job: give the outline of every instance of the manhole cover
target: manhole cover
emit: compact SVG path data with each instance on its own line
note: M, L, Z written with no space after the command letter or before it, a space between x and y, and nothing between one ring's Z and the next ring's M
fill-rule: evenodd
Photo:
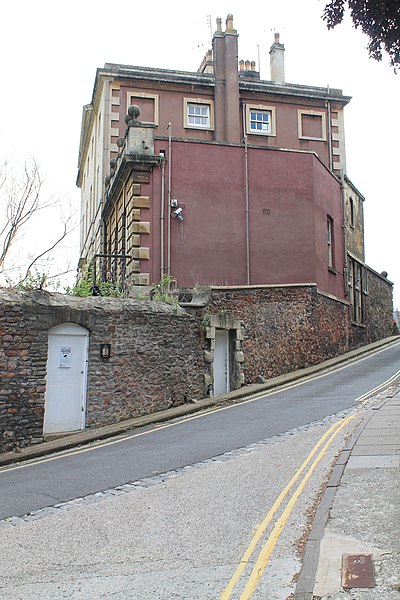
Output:
M342 575L341 584L344 589L354 588L371 588L375 587L372 557L372 554L342 554Z

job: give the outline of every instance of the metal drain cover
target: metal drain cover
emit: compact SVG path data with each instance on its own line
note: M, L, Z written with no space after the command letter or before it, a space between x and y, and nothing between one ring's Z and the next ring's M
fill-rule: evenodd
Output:
M372 558L372 554L342 554L341 584L344 589L357 588L371 588L375 587L374 572Z

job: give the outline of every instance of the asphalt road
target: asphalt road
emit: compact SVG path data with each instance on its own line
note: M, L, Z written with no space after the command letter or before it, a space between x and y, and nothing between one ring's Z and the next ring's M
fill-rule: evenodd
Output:
M326 373L317 375L255 400L201 414L169 424L136 431L119 438L81 449L27 463L6 467L0 470L0 519L12 516L18 516L61 502L108 489L125 483L193 464L220 454L266 439L352 407L356 399L386 381L400 369L400 342Z

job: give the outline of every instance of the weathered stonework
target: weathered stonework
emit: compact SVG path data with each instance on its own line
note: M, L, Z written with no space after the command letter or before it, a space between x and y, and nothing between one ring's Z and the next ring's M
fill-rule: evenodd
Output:
M269 286L213 287L209 298L196 306L185 305L190 312L196 312L202 321L209 324L205 336L205 356L209 366L205 379L205 386L212 390L213 380L213 365L209 358L214 352L215 328L225 329L227 324L240 323L236 331L234 361L236 377L231 383L233 388L245 383L252 383L313 365L361 346L392 335L392 283L368 268L368 294L365 298L366 323L362 326L356 326L351 322L349 304L319 292L316 286Z
M182 309L155 302L100 298L78 298L43 292L18 292L3 290L0 294L0 452L42 440L48 340L48 332L51 327L66 322L76 323L89 330L89 357L86 414L86 426L91 427L110 423L174 406L203 396L204 358L201 331L197 320L185 313ZM100 343L111 343L111 357L107 361L100 358Z
M86 414L86 426L90 427L112 423L131 417L160 410L202 397L213 392L215 338L217 329L229 330L231 389L237 388L246 383L253 383L318 363L392 334L392 284L384 277L367 268L368 279L367 291L364 295L365 323L359 326L351 322L349 304L320 293L316 286L256 286L203 288L191 295L193 301L185 304L186 310L155 302L104 298L78 298L44 292L19 292L0 289L0 452L42 441L45 402L48 332L53 326L71 322L85 327L89 332L89 357ZM111 344L111 358L106 360L100 358L100 344Z
M238 338L241 344L234 356L239 366L242 382L255 383L259 377L269 378L317 363L348 350L347 339L343 323L347 323L347 306L318 294L316 287L261 287L228 289L220 288L212 288L211 301L206 310L220 314L221 310L229 311L235 321L242 324Z
M385 277L367 267L367 292L363 297L365 316L365 323L360 325L350 323L349 342L351 348L356 348L393 334L393 294L392 283Z
M243 353L241 351L243 336L242 325L240 321L234 318L232 314L224 309L217 314L205 315L202 322L205 329L205 337L208 342L207 348L204 351L204 358L206 365L206 371L204 377L204 395L207 396L213 393L214 375L214 359L215 345L216 329L220 329L230 331L234 345L234 352L231 352L231 362L230 385L231 389L239 389L244 382L244 376L242 366L244 359Z

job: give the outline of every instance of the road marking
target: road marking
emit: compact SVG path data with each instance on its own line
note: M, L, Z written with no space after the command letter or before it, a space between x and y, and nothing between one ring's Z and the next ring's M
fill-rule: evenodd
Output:
M278 496L273 505L257 529L248 547L243 555L237 568L228 585L220 596L220 600L228 600L230 597L234 588L250 559L256 547L267 527L271 521L274 515L280 507L283 501L289 492L309 463L317 451L334 430L339 427L341 421L337 421L328 429L311 451L305 460L285 487Z
M398 378L400 374L400 370L399 369L394 375L384 382L379 385L375 388L365 393L356 399L355 398L355 402L360 402L364 404L368 400L370 396L378 392L382 389L383 389L389 385Z
M266 543L260 553L243 593L239 600L249 600L253 594L258 582L262 575L268 563L271 554L286 523L301 493L316 467L327 451L334 439L343 428L347 425L349 421L355 418L354 414L343 421L339 427L333 433L314 461L293 495L284 511L280 517L276 522L273 530Z
M260 392L256 393L240 403L213 409L188 417L182 418L178 421L164 425L153 427L146 431L132 434L108 441L101 441L93 443L89 446L75 450L67 451L50 457L33 459L17 465L9 467L4 467L0 469L0 474L7 473L25 468L43 464L54 461L75 456L124 442L165 429L183 424L189 421L206 417L213 414L241 406L262 399L266 398L333 374L362 362L387 350L388 346L362 358L353 360L345 365L329 370L321 374L309 377L296 382L281 386L270 391ZM362 398L373 393L376 387L354 400L360 403ZM398 370L388 381L391 382L400 372ZM387 380L378 386L380 388L388 384ZM390 348L400 344L400 341L390 345Z
M241 596L239 600L249 600L253 594L258 583L265 569L273 550L284 527L299 497L318 464L326 453L330 445L341 430L352 420L356 418L356 415L352 415L341 421L339 421L331 426L315 446L302 465L281 493L277 498L274 504L257 530L246 551L243 556L239 565L232 578L220 597L220 600L228 600L231 596L233 590L239 578L247 564L266 528L281 505L288 492L299 477L322 444L326 441L325 445L314 460L293 494L282 514L275 523L273 530L264 546L261 550Z
M294 383L290 383L281 387L278 389L271 390L270 392L258 392L253 395L246 401L242 403L242 404L266 397L266 396L273 395L282 391L294 388L302 385L306 383L320 379L344 370L352 366L356 363L358 364L385 351L390 347L391 348L400 344L400 340L399 342L393 343L386 347L377 351L372 352L362 358L349 359L349 362L341 366L329 368L321 374L302 379ZM399 371L391 377L396 377L400 371ZM381 386L386 384L385 381ZM367 394L371 392L366 392Z

